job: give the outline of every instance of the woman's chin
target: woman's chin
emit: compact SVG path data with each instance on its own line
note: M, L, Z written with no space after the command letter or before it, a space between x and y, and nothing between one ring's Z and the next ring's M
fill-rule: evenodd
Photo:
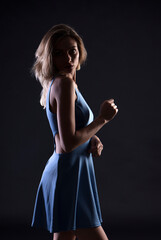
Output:
M59 74L67 77L73 78L74 74L75 74L74 71L64 70L62 71L60 71Z

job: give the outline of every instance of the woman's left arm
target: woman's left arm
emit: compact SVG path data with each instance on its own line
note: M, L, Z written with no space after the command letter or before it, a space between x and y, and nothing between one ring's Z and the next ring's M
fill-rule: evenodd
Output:
M101 153L103 149L103 145L99 138L95 135L91 138L90 147L88 151L90 153L92 153L92 156L95 157L101 156Z

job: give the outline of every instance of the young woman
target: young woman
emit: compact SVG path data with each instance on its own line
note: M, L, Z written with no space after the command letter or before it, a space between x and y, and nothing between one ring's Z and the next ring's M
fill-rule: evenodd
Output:
M116 115L118 110L113 99L106 100L101 104L99 115L94 119L93 114L90 108L80 92L76 83L76 71L80 69L81 65L85 62L87 54L81 37L77 34L73 28L64 24L59 24L51 28L44 36L36 52L36 60L33 67L33 72L42 85L42 90L40 103L45 108L53 136L54 140L54 151L47 163L43 172L37 193L32 222L32 226L43 227L53 234L54 240L74 240L76 237L80 240L107 240L107 237L101 225L102 220L93 164L93 156L100 156L103 148L101 141L95 134Z

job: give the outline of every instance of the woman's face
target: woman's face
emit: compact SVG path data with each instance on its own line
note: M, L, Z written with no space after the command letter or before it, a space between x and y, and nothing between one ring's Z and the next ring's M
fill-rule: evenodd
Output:
M54 66L59 73L72 74L70 75L74 76L76 69L79 63L79 52L78 48L77 43L73 38L69 37L65 37L56 44L54 51L54 55L53 60Z

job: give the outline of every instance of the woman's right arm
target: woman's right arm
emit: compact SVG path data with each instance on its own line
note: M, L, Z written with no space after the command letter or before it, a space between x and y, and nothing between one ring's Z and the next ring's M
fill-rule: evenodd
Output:
M57 119L59 135L60 142L61 146L65 153L66 152L70 152L80 145L84 143L88 140L94 135L108 122L115 116L118 110L117 110L116 106L114 107L113 99L109 100L106 100L101 106L100 112L99 116L94 119L95 120L85 127L78 130L76 130L75 121L75 84L73 80L69 78L65 78L61 79L58 79L55 83L55 89L54 94L57 104Z

